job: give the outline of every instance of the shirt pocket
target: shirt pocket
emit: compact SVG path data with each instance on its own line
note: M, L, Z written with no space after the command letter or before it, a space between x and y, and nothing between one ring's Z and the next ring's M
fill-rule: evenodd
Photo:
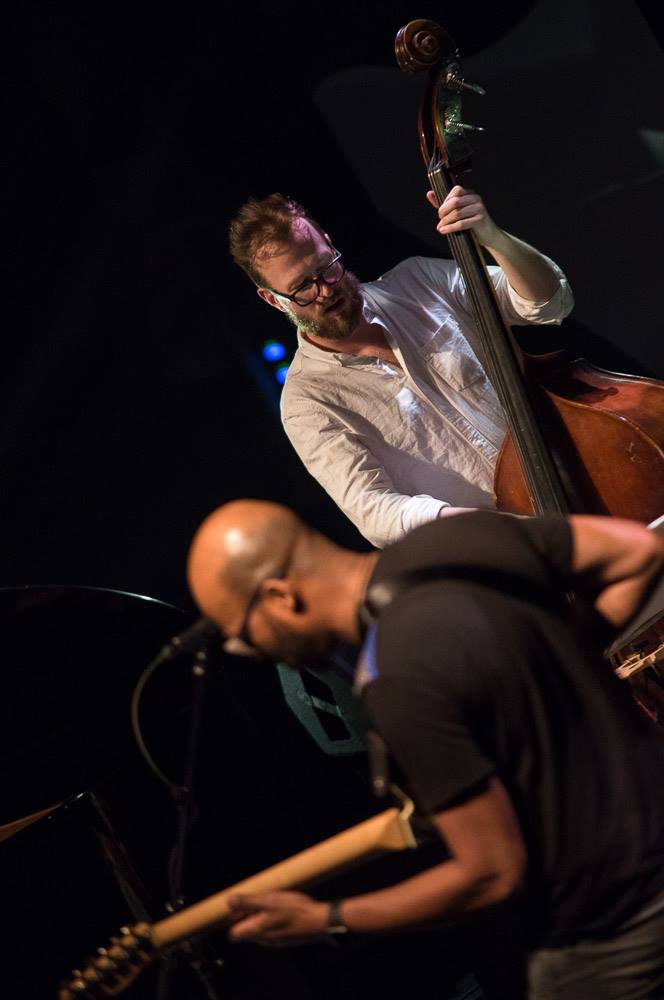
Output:
M450 319L434 331L427 342L420 347L419 354L424 364L431 369L455 390L461 392L478 383L486 380L486 375L477 357L455 321Z

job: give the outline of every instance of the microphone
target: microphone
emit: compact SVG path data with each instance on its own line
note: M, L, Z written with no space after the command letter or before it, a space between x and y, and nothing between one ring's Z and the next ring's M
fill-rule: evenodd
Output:
M208 617L201 617L197 621L174 637L163 648L160 655L160 659L169 659L181 653L188 652L196 652L208 645L214 636L219 634L219 629L215 622Z

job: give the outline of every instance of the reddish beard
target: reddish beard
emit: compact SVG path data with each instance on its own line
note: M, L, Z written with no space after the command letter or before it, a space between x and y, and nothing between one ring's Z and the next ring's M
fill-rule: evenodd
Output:
M319 311L317 318L296 314L289 308L285 313L298 329L305 334L327 340L343 340L348 338L361 320L363 303L358 280L355 275L347 271L337 289L337 294L326 302L325 308Z

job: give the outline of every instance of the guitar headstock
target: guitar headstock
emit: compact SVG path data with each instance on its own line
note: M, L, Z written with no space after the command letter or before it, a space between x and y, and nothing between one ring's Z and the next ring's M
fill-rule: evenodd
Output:
M459 50L450 35L437 22L421 19L410 22L398 31L395 42L395 52L398 65L403 72L411 74L425 70L429 72L429 81L419 114L419 131L421 151L426 165L439 164L458 175L468 170L471 164L471 150L466 138L467 132L483 130L463 122L461 114L461 92L465 89L484 95L484 90L479 86L467 83L463 77Z
M141 923L130 927L121 927L119 936L111 938L108 946L98 949L97 955L89 960L83 970L74 970L71 979L61 985L58 994L58 1000L99 1000L99 998L119 996L133 983L143 969L152 962L155 952L148 924Z

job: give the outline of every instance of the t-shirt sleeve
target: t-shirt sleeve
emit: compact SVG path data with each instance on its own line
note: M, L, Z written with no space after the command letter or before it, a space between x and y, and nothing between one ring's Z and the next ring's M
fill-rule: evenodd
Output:
M572 531L566 518L552 516L519 518L519 522L524 533L524 537L537 555L546 569L550 582L557 583L568 583L572 581L573 544Z
M552 589L560 594L572 577L572 536L568 522L562 517L523 517L491 511L476 511L439 519L433 523L419 528L409 538L387 550L379 563L374 579L382 579L415 565L438 565L452 576L459 570L460 578L477 577L497 586L500 575L522 581L522 587L531 585L539 591Z
M389 747L396 763L406 779L420 809L431 814L449 807L462 798L483 787L483 783L496 769L495 764L482 753L466 719L462 702L447 696L438 684L428 684L420 678L415 684L410 677L391 676L386 678L379 678L368 686L364 695L370 719Z

